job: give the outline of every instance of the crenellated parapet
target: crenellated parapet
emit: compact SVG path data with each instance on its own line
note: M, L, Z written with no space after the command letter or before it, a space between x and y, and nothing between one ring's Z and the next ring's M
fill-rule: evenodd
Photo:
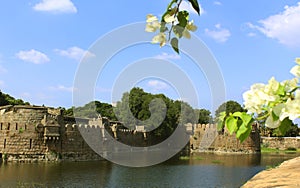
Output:
M242 143L237 139L235 134L230 134L226 127L220 131L217 128L217 124L194 124L194 131L193 135L190 140L191 148L192 152L232 152L251 153L255 153L260 152L260 134L255 123L253 126L249 137Z

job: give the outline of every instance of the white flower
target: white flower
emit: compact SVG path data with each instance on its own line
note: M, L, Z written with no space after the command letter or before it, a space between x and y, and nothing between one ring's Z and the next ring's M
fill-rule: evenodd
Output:
M146 26L145 31L150 32L156 32L156 30L160 29L161 26L159 22L157 21L155 21L151 23L147 23Z
M298 78L292 78L294 79L282 81L281 84L282 85L283 85L286 92L289 92L296 88L298 85Z
M197 25L196 27L193 23L193 19L192 21L188 22L187 26L186 24L186 29L193 32L197 30Z
M300 65L300 58L296 58L295 62L299 65Z
M298 118L300 118L300 90L297 90L295 93L295 97L292 101L292 99L288 99L285 105L285 108L283 108L281 113L280 115L280 119L281 121L287 117L289 117L289 119L293 121L294 120Z
M293 67L290 71L290 73L299 78L300 78L300 65L297 65Z
M165 45L166 43L166 34L161 32L159 34L153 37L152 42L153 43L160 43L160 45L161 47Z
M171 23L176 21L176 17L175 19L174 15L172 15L166 14L164 17L164 21L168 23Z
M149 23L156 21L158 21L158 18L155 16L151 14L149 14L148 13L146 22Z
M157 17L151 14L148 14L147 17L146 23L147 22L145 30L147 32L156 32L156 30L160 29L161 26L160 22L159 22Z
M264 89L264 85L262 84L253 84L255 85L251 86L251 89L243 94L244 104L245 108L251 113L255 113L260 114L262 111L261 107L265 104L265 99L264 101L261 97L261 94L264 92L260 91Z
M275 93L278 89L280 85L281 84L277 81L276 81L274 77L272 77L269 81L267 86L266 84L265 92L269 94L271 94Z
M187 29L184 29L183 33L182 34L185 38L190 39L191 37L191 35Z
M276 128L280 126L281 121L278 120L274 121L273 117L270 115L267 119L265 123L265 126L269 128Z

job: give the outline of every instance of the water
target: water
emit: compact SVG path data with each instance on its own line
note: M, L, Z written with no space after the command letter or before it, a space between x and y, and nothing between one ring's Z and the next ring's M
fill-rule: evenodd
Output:
M107 161L87 162L40 163L25 164L9 163L0 163L0 187L69 187L127 187L141 187L145 188L152 187L178 188L185 187L231 187L239 187L257 173L269 166L273 166L278 164L285 160L296 157L296 154L274 154L252 155L227 155L205 154L200 154L189 159L181 160L177 158L172 159L162 164L157 165L145 168L132 168L120 166Z

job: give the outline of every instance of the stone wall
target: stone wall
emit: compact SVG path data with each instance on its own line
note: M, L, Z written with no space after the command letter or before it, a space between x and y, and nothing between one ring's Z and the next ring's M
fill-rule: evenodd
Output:
M115 140L121 142L127 145L141 147L149 146L154 139L153 135L135 130L131 130L127 129L118 122L114 122L102 117L91 119L68 117L62 116L62 112L58 109L44 107L28 106L5 106L0 108L0 159L8 161L47 161L70 160L78 161L79 160L100 160L104 159L99 154L101 151L101 155L114 151L113 144Z
M226 130L223 132L217 132L217 125L211 124L203 125L199 124L194 126L194 134L190 140L191 148L192 152L227 152L232 153L230 152L249 153L255 153L260 152L260 136L258 130L254 128L249 137L242 143L236 138L234 134L230 135Z
M63 117L60 110L46 107L22 106L5 106L0 108L0 157L2 160L13 161L46 161L69 160L98 160L102 159L99 155L92 150L85 142L77 128L76 122L82 123L83 127L91 128L86 124L90 123L88 119L77 119L70 117Z
M276 149L285 150L289 148L293 148L300 149L300 137L261 137L261 144L265 147L272 148Z

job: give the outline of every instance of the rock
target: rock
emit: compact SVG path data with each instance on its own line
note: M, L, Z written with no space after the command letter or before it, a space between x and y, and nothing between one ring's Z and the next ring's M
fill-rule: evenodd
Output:
M300 157L298 157L284 162L279 166L275 168L263 171L257 174L244 185L243 184L242 188L268 188L272 187L289 188L299 188L300 186Z

